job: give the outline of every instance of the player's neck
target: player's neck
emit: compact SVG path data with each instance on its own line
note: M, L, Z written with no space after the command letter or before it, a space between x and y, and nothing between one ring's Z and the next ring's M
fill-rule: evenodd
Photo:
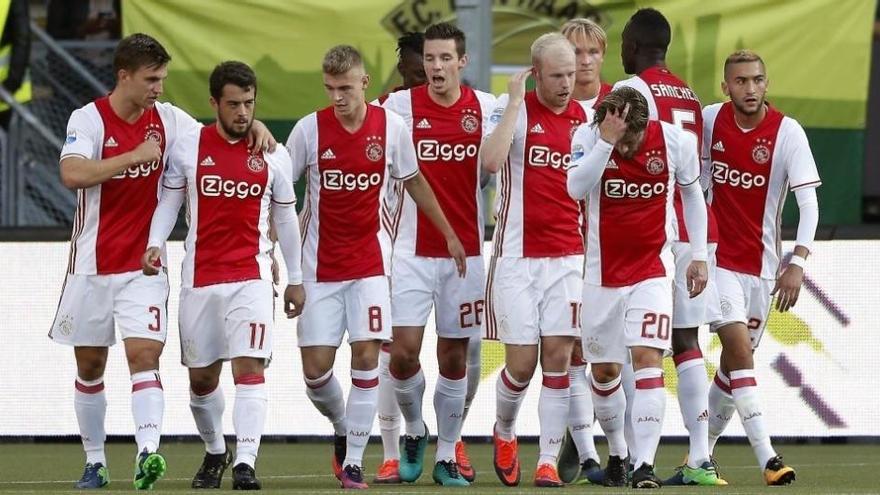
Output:
M143 114L146 109L128 99L119 92L114 90L109 96L109 100L110 106L114 113L121 119L129 123L135 123Z
M640 74L644 71L648 69L656 67L661 68L666 68L667 66L664 57L646 57L637 61L636 65L636 69L635 73Z
M767 112L767 105L762 105L759 111L752 114L746 114L739 111L734 104L734 117L737 124L742 130L750 130L756 128L763 120L766 116Z
M601 88L601 81L597 78L596 80L582 84L576 84L575 88L572 95L573 99L580 101L590 100L597 97Z
M460 98L462 93L460 85L457 85L445 93L441 94L435 93L429 84L428 89L428 94L431 100L441 106L448 107L456 103Z
M366 102L361 102L354 112L346 115L340 115L334 110L334 115L343 127L349 132L353 133L360 129L365 120L367 111L367 106Z
M215 123L215 127L220 137L229 143L233 144L241 140L243 138L238 138L230 136L225 130L218 120Z
M568 107L568 103L572 100L568 100L564 106L559 107L552 105L542 98L541 92L536 90L535 93L537 97L539 103L548 109L555 114L560 114L564 112Z

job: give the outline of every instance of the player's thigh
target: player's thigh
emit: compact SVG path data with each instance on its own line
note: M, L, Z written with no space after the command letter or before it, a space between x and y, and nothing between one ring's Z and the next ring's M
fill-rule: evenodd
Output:
M351 285L344 291L345 309L349 343L372 340L389 341L392 335L391 309L389 279L384 276L374 276L353 281Z
M185 366L191 368L205 368L222 359L228 359L226 335L225 331L226 295L223 289L226 284L193 288L189 287L182 287L180 293L178 323L180 335L181 357L181 363Z
M91 347L110 347L116 342L113 315L114 299L112 280L110 275L86 275L68 274L65 280L55 317L48 336L56 342L72 346Z
M299 347L329 346L336 349L341 343L344 335L346 323L345 318L345 303L344 292L351 282L322 282L304 281L304 288L307 301L297 322L297 342Z
M747 295L746 311L749 334L753 350L758 347L764 332L770 312L772 303L771 291L774 285L773 281L749 275L742 275L744 285L747 284L750 289Z
M538 295L534 285L535 280L529 268L533 260L522 258L510 258L498 257L493 259L487 284L487 338L501 340L504 344L517 345L537 345L540 338L539 309L536 303Z
M614 288L584 283L582 287L582 298L585 304L581 313L581 342L584 359L590 363L612 363L623 364L627 362L627 351L624 340L624 317L626 288Z
M439 287L435 304L436 310L435 317L438 336L446 338L479 338L485 309L484 298L485 270L482 257L478 256L467 257L467 271L465 277L459 277L454 262L450 259L439 260L442 265L438 267L439 276Z
M124 277L119 277L116 281L117 288L114 300L114 317L122 339L133 338L141 338L165 342L167 335L167 304L169 292L169 284L166 272L162 269L158 275L148 276L139 272L135 272Z
M239 358L252 358L268 360L271 356L274 328L274 300L271 282L264 280L251 280L246 282L227 284L233 286L226 300L225 339L228 343L228 359Z
M657 349L663 352L669 351L672 328L672 312L673 308L672 281L667 278L654 278L640 282L632 287L627 298L625 314L625 343L627 347L645 347Z
M711 323L710 329L713 333L727 325L738 322L748 325L747 292L749 288L743 285L744 280L738 273L719 267L716 271L716 283L718 295L720 318Z
M434 303L435 291L437 285L436 258L397 255L393 257L392 264L391 289L391 320L394 327L425 327Z
M687 269L692 260L690 243L675 241L672 246L675 263L675 272L673 292L674 301L673 314L673 328L697 328L706 321L706 309L708 301L711 297L708 293L715 291L710 291L709 283L714 285L714 277L710 274L706 289L696 297L690 298L687 282Z
M538 287L541 292L541 296L538 302L540 313L539 318L541 337L554 336L576 337L581 334L580 322L578 316L581 310L583 286L583 256L566 256L566 257L542 259L543 268L539 277Z

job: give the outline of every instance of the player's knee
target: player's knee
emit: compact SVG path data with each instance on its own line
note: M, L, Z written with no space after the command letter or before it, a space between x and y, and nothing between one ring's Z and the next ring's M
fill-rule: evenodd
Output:
M97 379L103 376L106 364L106 356L89 356L85 357L77 357L77 371L80 378L88 381Z
M672 348L674 354L680 354L692 350L699 350L698 329L694 328L673 329L671 340Z
M190 376L190 388L193 393L200 396L208 394L217 388L219 384L219 376L212 376L207 374L191 375Z
M594 380L600 383L608 383L614 380L620 376L620 366L609 363L593 363L591 366L591 374Z
M525 362L509 361L506 365L507 372L516 382L530 382L536 368L534 363Z

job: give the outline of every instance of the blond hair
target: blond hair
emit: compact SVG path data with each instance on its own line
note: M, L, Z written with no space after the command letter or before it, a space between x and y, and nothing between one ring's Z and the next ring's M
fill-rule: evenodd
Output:
M546 52L554 48L559 47L570 51L574 55L574 47L568 39L560 33L556 32L546 33L538 37L531 45L531 58L533 66L538 66L540 61L545 55Z
M599 44L604 55L607 48L607 36L602 27L592 20L585 18L576 18L568 21L563 24L560 29L561 34L572 42L577 35L582 35L588 39L592 39Z
M621 87L607 94L595 109L594 118L592 124L596 128L605 118L607 113L612 110L616 113L620 114L628 104L630 107L625 119L627 126L627 133L634 134L640 132L646 128L649 118L649 113L648 104L646 98L637 90L628 86L621 86Z
M725 59L724 66L724 73L726 77L728 67L734 64L752 62L758 62L765 68L764 60L755 52L747 49L741 49L734 52Z
M364 66L361 55L355 47L348 45L338 45L331 48L325 55L322 64L323 73L336 76L344 74L350 70L358 67L363 68Z

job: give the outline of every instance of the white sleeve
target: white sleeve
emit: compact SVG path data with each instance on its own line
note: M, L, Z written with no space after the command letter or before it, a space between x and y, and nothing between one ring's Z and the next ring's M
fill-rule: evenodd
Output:
M814 187L807 187L795 190L795 194L799 210L799 217L796 241L796 245L802 246L811 251L819 219L819 211L816 191Z
M650 120L659 120L657 106L652 93L646 82L638 76L634 76L627 79L616 82L611 91L621 88L619 87L630 87L637 90L646 98L648 106Z
M173 105L169 105L173 113L173 119L175 127L174 133L170 135L175 139L168 141L168 148L172 148L180 139L180 137L187 134L195 129L200 129L203 125L186 112L179 108Z
M782 146L781 156L785 165L791 190L796 191L802 188L814 188L821 185L821 180L804 130L797 122L785 116L779 133L783 136L779 145Z
M403 122L403 118L392 112L388 111L386 115L389 132L389 140L392 145L391 168L391 174L394 179L405 180L413 177L419 173L419 168L414 145L411 134Z
M509 100L508 94L502 94L495 100L495 104L487 120L486 119L483 135L484 140L494 132L504 113ZM514 131L514 139L516 139L517 132L519 125ZM526 104L522 102L521 107Z
M696 136L689 132L681 130L670 124L662 123L666 132L664 134L667 138L667 145L672 153L675 160L675 174L676 182L681 186L685 186L697 182L700 178L700 161L698 156Z
M185 151L182 146L177 146L166 154L167 158L167 166L165 170L162 174L162 185L164 189L181 190L185 188L187 179L185 174L186 160ZM195 141L197 146L198 140Z
M290 158L291 166L291 178L294 183L301 178L305 171L308 165L308 142L305 131L306 123L307 119L312 116L301 119L296 123L289 136L285 146Z
M291 177L292 167L289 155L280 149L273 153L266 154L273 171L273 178L271 186L271 213L282 254L284 258L289 286L302 284L302 267L301 242L299 222L296 212L296 198Z
M492 124L494 130L494 124L491 123L492 117L497 106L498 100L494 95L480 91L475 91L481 108L482 123L483 136L488 135L489 126ZM500 120L500 115L496 122Z
M571 165L567 173L567 188L569 196L575 200L582 200L600 181L613 149L612 145L599 137L599 132L597 128L593 128L590 124L582 124L576 130L572 138Z
M266 155L274 169L272 185L271 198L273 204L280 205L296 205L296 195L293 187L292 172L292 164L289 155L282 150L276 149L274 153Z
M96 122L93 120L84 107L76 110L71 114L67 126L66 138L60 154L60 161L69 156L78 156L90 160L94 160L98 159L98 147L96 144L100 142L101 136L99 136L100 131Z
M186 193L185 188L174 189L163 187L159 201L152 218L147 246L150 247L162 247L165 243L170 235L176 223L179 210L185 199Z
M687 231L692 254L693 261L707 261L707 215L706 204L699 184L695 181L687 185L680 185L679 189L681 193L685 224Z

